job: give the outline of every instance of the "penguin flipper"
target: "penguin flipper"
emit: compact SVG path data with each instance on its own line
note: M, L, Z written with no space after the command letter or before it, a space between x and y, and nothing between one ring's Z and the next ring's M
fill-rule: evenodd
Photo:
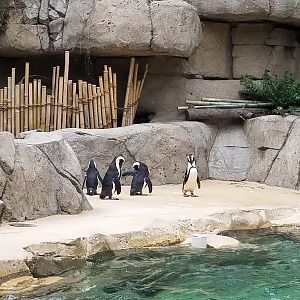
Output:
M185 172L182 188L182 192L184 189L184 187L188 179L188 173L187 168Z
M115 177L113 180L113 181L115 185L115 190L119 196L120 192L121 194L121 185L120 181L118 177Z
M85 175L84 180L82 186L82 190L83 190L87 179L87 175Z
M198 175L197 177L197 181L198 189L202 188L201 187L201 185L200 180Z
M125 176L123 177L128 176L134 176L135 173L132 171L128 171L123 173L122 172L122 177Z
M153 189L152 184L152 183L149 177L148 176L145 180L146 183L148 187L149 193L152 193L152 187Z
M102 186L102 184L103 180L99 172L97 174L98 184L100 182Z

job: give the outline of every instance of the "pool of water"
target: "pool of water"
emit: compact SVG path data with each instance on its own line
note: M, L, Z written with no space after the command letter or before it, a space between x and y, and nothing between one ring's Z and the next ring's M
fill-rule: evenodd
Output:
M300 241L292 236L273 234L257 233L242 238L243 248L235 250L219 250L211 249L201 250L189 247L176 247L163 249L147 250L139 252L125 254L103 261L101 259L90 266L78 271L75 276L86 275L86 279L67 290L40 298L30 298L37 300L83 300L87 299L132 300L142 299L165 300L192 300L205 299L209 300L238 299L253 299L257 300L264 299L276 300L283 299L300 299Z

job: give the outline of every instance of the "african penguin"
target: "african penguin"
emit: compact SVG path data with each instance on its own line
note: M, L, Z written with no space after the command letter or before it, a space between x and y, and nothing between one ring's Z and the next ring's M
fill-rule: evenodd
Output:
M142 191L147 185L148 187L149 193L152 193L152 183L150 179L150 174L147 165L141 162L135 162L133 165L133 171L125 172L124 171L123 176L130 176L134 177L132 179L130 193L131 196L136 195L142 195Z
M196 188L200 189L200 180L199 178L197 169L194 155L191 154L187 156L188 165L187 163L187 169L186 169L183 183L182 190L185 197L189 196L185 193L190 192L190 193L192 197L196 197L198 196L194 195L194 190L198 189Z
M102 188L100 196L101 199L106 199L104 198L109 197L109 199L112 199L112 194L116 191L118 195L121 193L121 185L120 181L122 164L126 161L125 160L122 156L117 156L119 157L114 158L109 167L102 181ZM119 200L116 197L115 200Z
M83 190L85 183L86 185L87 191L87 195L93 196L91 195L97 195L97 188L99 183L102 183L102 179L99 172L96 167L96 162L95 164L94 160L90 160L89 163L84 180L82 188Z

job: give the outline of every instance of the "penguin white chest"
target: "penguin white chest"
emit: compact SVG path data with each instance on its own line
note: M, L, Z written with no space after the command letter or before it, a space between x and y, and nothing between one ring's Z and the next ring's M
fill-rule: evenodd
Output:
M197 175L198 177L197 169L195 168L191 168L190 171L188 178L184 186L184 191L191 191L193 192L196 188L197 190Z

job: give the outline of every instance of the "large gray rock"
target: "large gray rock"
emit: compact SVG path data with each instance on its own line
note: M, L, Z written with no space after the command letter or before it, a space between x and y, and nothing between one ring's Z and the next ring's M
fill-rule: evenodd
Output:
M24 7L24 11L23 11L26 24L37 24L41 1L39 0L20 0L20 4Z
M14 167L15 153L15 149L14 138L12 134L8 132L0 132L0 166L3 170L5 173L10 174L12 173Z
M196 51L189 59L190 69L190 74L199 74L204 77L225 78L231 78L231 69L232 59L230 37L231 33L229 24L223 23L203 22L203 40L200 47Z
M278 22L281 22L295 25L299 25L300 23L300 8L298 0L270 0L270 6L271 8L269 18Z
M36 133L40 135L33 137L28 136L27 139L17 141L16 146L16 153L14 170L9 179L2 198L6 207L4 215L4 219L9 221L13 220L18 221L33 219L55 214L76 214L91 207L81 190L81 181L82 183L81 170L78 161L74 153L68 144L60 137L54 134L50 134Z
M152 28L151 49L156 52L165 53L169 55L174 55L188 57L192 55L195 50L199 45L201 37L201 27L200 20L197 14L195 7L186 3L185 1L177 0L165 0L161 1L153 1L150 5L150 15Z
M140 160L146 163L149 167L152 179L154 184L182 183L186 165L186 155L190 153L194 153L199 167L199 173L201 178L206 178L208 170L207 165L207 151L212 145L215 133L214 129L198 122L180 122L176 123L163 124L159 123L146 124L106 130L77 130L71 129L59 131L72 147L76 154L83 170L87 168L89 159L94 159L102 176L106 171L108 166L114 157L122 154L126 160L124 169L132 169L132 163L136 160Z
M238 181L247 179L248 171L250 167L250 157L251 159L250 147L245 134L242 127L237 124L231 123L220 125L216 139L214 144L211 150L209 158L209 177L214 179L227 180L234 180Z

